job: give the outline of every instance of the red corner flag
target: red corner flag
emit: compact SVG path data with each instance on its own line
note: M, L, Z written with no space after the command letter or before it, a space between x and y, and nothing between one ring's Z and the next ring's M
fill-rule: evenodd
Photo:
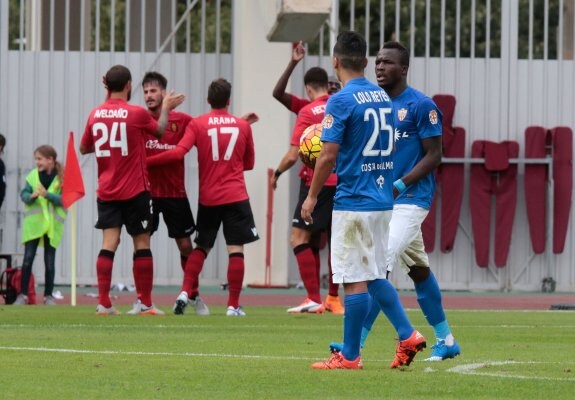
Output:
M66 160L65 164L62 193L62 204L66 209L73 205L74 203L85 195L85 191L80 167L75 149L73 132L70 132L67 148Z

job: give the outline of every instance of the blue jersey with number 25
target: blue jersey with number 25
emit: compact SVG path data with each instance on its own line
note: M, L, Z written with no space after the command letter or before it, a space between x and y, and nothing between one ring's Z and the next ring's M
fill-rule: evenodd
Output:
M385 91L364 78L357 78L347 82L343 89L329 98L323 120L322 141L336 143L340 145L336 163L336 171L338 180L334 202L334 210L357 211L381 211L393 209L393 167L392 154L394 143L394 132L391 100Z

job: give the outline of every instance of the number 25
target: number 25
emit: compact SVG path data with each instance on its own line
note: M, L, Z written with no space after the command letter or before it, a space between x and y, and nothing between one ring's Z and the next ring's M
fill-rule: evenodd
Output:
M379 115L374 108L368 108L364 113L364 121L374 120L373 129L372 133L362 152L363 157L376 156L388 156L392 153L394 142L394 133L392 127L386 122L387 115L391 114L391 108L379 108ZM379 150L374 148L378 140L379 134L383 131L388 131L388 145L386 149Z

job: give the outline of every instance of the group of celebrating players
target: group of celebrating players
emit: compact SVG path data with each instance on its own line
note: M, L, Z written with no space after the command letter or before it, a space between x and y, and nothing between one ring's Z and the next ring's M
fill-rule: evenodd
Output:
M299 201L293 216L290 241L307 294L303 303L287 310L291 313L322 313L326 311L345 315L343 343L331 342L332 356L311 366L318 369L362 369L361 350L379 311L383 311L396 330L399 339L391 369L409 365L417 353L427 346L424 337L411 325L392 284L386 279L394 266L401 266L414 282L418 301L437 338L429 361L449 359L461 353L443 311L440 289L430 267L421 236L421 224L429 209L435 188L433 172L441 159L441 112L429 97L407 85L410 52L398 42L386 42L376 57L377 86L365 79L367 45L363 37L355 32L342 32L334 48L332 62L337 78L328 76L326 71L316 66L305 73L304 82L309 101L285 92L290 75L306 53L301 43L294 46L290 62L274 88L273 96L297 116L288 151L284 155L269 183L275 188L281 175L298 161L300 136L307 126L322 122L322 151L314 166L305 159L299 175L301 179ZM147 73L142 82L147 109L129 104L132 87L131 73L125 66L113 66L104 77L108 98L91 112L79 149L83 154L94 152L98 163L97 228L103 231L102 248L96 261L99 296L97 315L119 314L109 296L114 255L119 243L122 224L132 237L134 248L133 272L138 298L129 314L164 314L152 303L153 263L149 234L158 228L160 212L180 251L184 280L174 306L174 314L182 314L190 303L199 315L209 315L209 309L199 296L198 281L205 260L214 243L221 224L229 255L227 316L245 316L239 302L244 274L243 246L258 239L243 174L254 167L254 146L250 124L259 120L255 114L238 117L228 113L232 85L222 78L211 82L207 93L211 112L195 118L173 110L185 100L182 94L166 93L167 79L157 72ZM199 191L197 222L193 218L184 183L184 156L195 145L198 151ZM326 233L330 245L328 297L321 300L319 247L322 235ZM394 168L366 169L361 166L373 163ZM342 304L338 294L340 283L346 296ZM190 235L196 232L194 248Z

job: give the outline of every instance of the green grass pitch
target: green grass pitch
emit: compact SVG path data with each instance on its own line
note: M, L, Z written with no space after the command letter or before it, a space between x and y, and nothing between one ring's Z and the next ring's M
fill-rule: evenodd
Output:
M226 318L224 307L212 307L210 317L199 317L195 315L152 317L122 315L97 317L92 306L18 307L1 305L0 313L0 399L251 399L560 399L572 398L575 391L575 313L568 311L547 312L489 311L448 311L448 318L462 350L462 356L443 362L423 362L432 349L433 333L419 310L408 310L411 321L428 339L428 348L417 356L413 364L404 370L389 370L395 347L394 332L382 314L376 323L363 352L364 369L360 371L315 371L310 368L310 363L328 357L328 342L342 338L342 317L331 315L288 315L283 307L250 307L248 317Z

